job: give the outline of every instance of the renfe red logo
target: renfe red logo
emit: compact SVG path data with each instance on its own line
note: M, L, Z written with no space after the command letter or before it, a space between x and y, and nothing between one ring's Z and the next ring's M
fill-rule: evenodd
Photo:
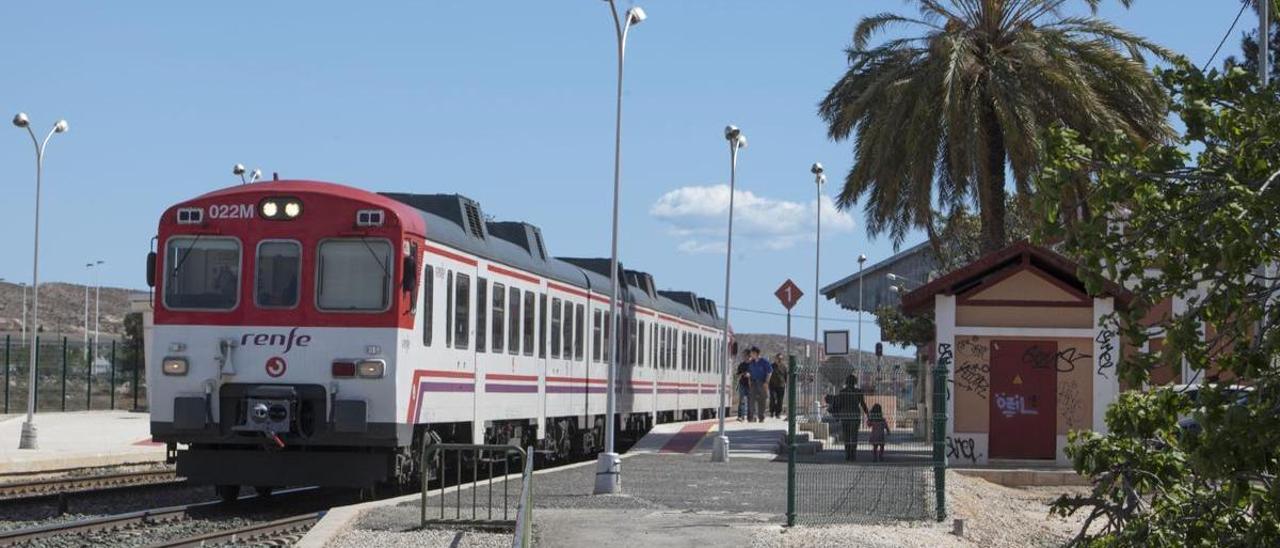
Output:
M272 377L280 377L287 371L287 364L282 357L277 356L271 358L266 362L265 369L268 375Z
M276 346L283 347L285 355L295 347L307 347L311 341L311 335L301 335L297 334L298 328L294 327L287 334L277 333L246 333L242 335L240 342L241 346Z

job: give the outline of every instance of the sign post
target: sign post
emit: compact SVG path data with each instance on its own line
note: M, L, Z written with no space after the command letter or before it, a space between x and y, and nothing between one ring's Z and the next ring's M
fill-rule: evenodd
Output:
M788 448L787 483L787 527L794 526L796 517L795 506L796 490L795 479L796 473L795 466L796 448L795 444L796 416L794 400L795 396L795 360L791 352L791 310L804 294L792 280L788 279L774 293L786 310L786 355L789 363L788 376L785 382L788 390L788 433L787 442Z

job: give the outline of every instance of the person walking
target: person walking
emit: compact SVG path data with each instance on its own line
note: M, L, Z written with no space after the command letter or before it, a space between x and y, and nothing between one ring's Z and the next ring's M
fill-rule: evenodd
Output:
M750 351L749 375L750 379L750 408L748 412L749 420L763 422L765 418L766 408L768 402L769 384L773 371L773 367L768 360L761 357L759 348L753 346Z
M775 355L773 363L773 373L770 378L769 387L769 393L770 399L769 406L770 414L773 418L780 419L783 411L783 404L786 396L788 367L784 355L780 353Z
M741 422L747 419L749 407L750 392L749 375L749 368L751 361L750 349L742 352L742 359L737 368L735 374L738 398L738 409L737 420Z
M868 425L870 430L869 441L872 447L873 457L873 462L880 462L884 460L884 447L889 429L888 422L885 417L880 403L875 403L871 408L868 414Z
M857 461L857 447L861 418L863 414L870 415L862 393L858 386L858 381L856 375L848 375L844 386L837 394L825 396L833 417L840 423L842 436L844 440L846 460Z

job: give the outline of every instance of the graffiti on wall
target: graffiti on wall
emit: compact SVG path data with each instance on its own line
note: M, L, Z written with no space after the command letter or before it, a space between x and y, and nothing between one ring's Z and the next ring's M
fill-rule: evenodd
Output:
M1056 353L1052 353L1039 346L1029 346L1022 356L1022 363L1036 369L1044 369L1053 368L1059 373L1069 373L1075 370L1078 362L1092 358L1090 354L1084 353L1073 347L1064 349Z
M1035 395L1032 395L1029 402L1022 394L1006 394L1000 393L995 395L995 402L997 407L1003 415L1007 418L1019 415L1039 415L1035 400Z
M938 343L937 365L938 367L948 371L950 370L954 358L951 344L947 343ZM949 387L946 388L946 398L950 401L951 396Z
M1109 369L1114 369L1115 365L1113 353L1115 349L1114 342L1115 333L1107 329L1102 329L1094 340L1099 344L1099 353L1097 374L1105 378L1109 378L1106 372Z
M1085 421L1084 406L1083 399L1076 381L1072 380L1068 380L1059 384L1057 395L1057 400L1064 422L1068 425L1084 425Z
M988 363L965 363L957 368L955 376L955 383L960 390L972 392L982 399L986 399L988 395L989 385L989 375L990 369Z
M965 459L972 463L976 463L978 456L975 449L976 443L974 439L970 437L957 437L947 436L947 459Z

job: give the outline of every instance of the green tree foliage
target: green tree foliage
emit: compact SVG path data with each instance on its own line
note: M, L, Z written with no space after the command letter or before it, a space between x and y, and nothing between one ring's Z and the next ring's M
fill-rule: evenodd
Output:
M1173 296L1187 297L1186 311L1154 326L1165 341L1161 353L1125 353L1117 369L1130 386L1141 386L1156 365L1186 363L1201 376L1216 370L1254 388L1243 401L1219 383L1208 385L1195 402L1169 388L1127 392L1106 412L1107 433L1073 432L1067 452L1077 471L1093 479L1095 487L1090 496L1061 498L1054 507L1060 513L1086 512L1088 522L1077 541L1094 546L1280 546L1280 362L1280 272L1280 98L1274 89L1259 91L1255 76L1239 68L1206 75L1181 60L1171 69L1157 72L1187 130L1174 144L1144 144L1119 133L1084 144L1079 132L1061 127L1050 132L1045 142L1045 168L1038 180L1040 209L1047 219L1061 214L1061 203L1050 198L1064 185L1075 185L1083 175L1092 184L1087 203L1097 216L1071 227L1066 252L1082 260L1082 275L1095 291L1102 277L1127 281L1136 297L1133 307L1106 320L1128 341L1140 348L1152 329L1141 321L1153 305ZM1179 428L1177 419L1190 416L1201 424L1200 432Z
M141 366L143 359L143 317L141 313L132 312L125 315L123 323L124 330L121 353L123 359L121 363L121 370L132 370L136 365Z
M1100 0L910 0L920 10L918 18L883 12L860 20L847 53L850 66L819 104L819 114L828 124L828 136L837 141L855 136L854 161L837 201L842 208L853 207L864 196L868 230L872 235L887 233L899 244L912 229L925 229L935 241L934 197L949 211L976 202L982 231L981 248L989 252L1005 245L1006 170L1012 174L1016 196L1028 196L1040 153L1038 136L1048 127L1059 123L1086 135L1122 131L1139 143L1167 137L1167 97L1145 67L1144 54L1169 57L1167 50L1096 17L1069 15L1068 4L1084 4L1095 12ZM910 28L905 36L893 35L874 46L871 40L897 25ZM1068 199L1078 200L1079 186L1060 189Z
M1231 56L1227 58L1224 64L1226 69L1239 66L1252 73L1256 73L1258 69L1258 33L1256 29L1243 33L1241 41L1242 58ZM1280 3L1273 2L1269 36L1270 46L1272 52L1271 59L1271 68L1273 76L1280 75L1280 55L1275 54L1280 51ZM1252 0L1251 4L1255 14L1259 12L1260 3L1256 0Z

